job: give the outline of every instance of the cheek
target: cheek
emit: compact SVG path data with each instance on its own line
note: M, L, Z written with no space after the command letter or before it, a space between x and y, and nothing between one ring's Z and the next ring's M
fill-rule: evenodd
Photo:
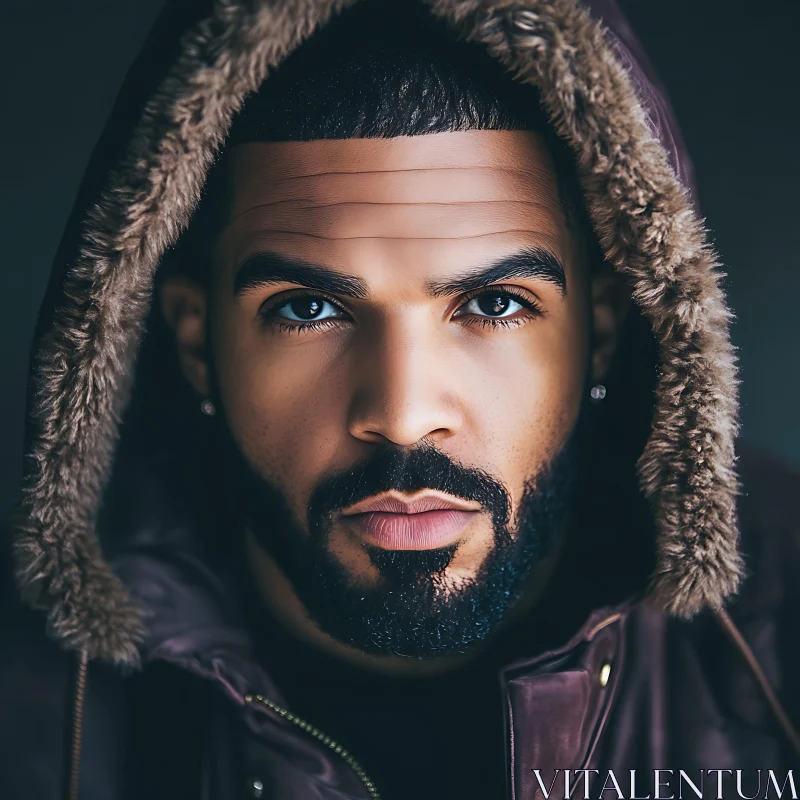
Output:
M273 335L258 324L240 320L222 312L213 337L215 371L228 425L241 451L260 474L275 484L298 510L303 508L308 495L321 476L335 468L337 458L341 459L346 429L345 418L346 400L344 393L345 378L333 367L339 355L326 348L298 348L284 342L276 344Z
M565 306L559 313L553 312L546 318L532 321L516 334L512 333L499 336L487 343L485 353L480 353L468 396L469 419L477 441L472 445L476 450L467 461L474 461L504 481L510 491L515 505L521 497L526 480L549 462L561 448L577 419L581 405L589 354L586 310L577 304L576 308Z

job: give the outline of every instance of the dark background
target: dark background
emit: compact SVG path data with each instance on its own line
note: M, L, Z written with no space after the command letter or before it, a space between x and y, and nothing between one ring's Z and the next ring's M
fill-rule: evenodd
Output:
M743 438L800 463L800 424L798 420L800 326L797 304L800 293L800 195L797 184L800 179L800 72L797 38L800 27L800 2L793 0L742 3L735 0L620 0L667 88L695 163L699 200L727 270L729 299L738 317L733 331L742 364ZM85 165L121 82L163 0L5 0L0 55L1 106L0 229L4 264L0 272L0 359L3 381L0 403L0 511L12 500L19 474L28 346L50 265Z

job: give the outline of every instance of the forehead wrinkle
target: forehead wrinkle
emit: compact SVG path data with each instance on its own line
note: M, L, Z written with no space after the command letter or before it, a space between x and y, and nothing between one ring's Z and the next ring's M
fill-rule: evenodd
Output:
M396 206L437 205L448 206L473 205L495 203L523 204L550 209L551 204L532 200L515 200L494 198L496 199L453 201L421 200L417 201L371 201L349 200L330 202L316 202L312 199L284 200L267 202L251 207L248 211L270 206L294 203L306 203L297 206L300 210L352 205L383 206Z
M237 145L234 163L235 198L228 224L238 222L229 237L291 237L297 242L367 242L436 242L475 242L522 235L526 240L563 239L566 217L546 149L539 144L528 146L537 137L525 133L499 136L458 136L473 143L468 148L452 147L456 137L440 134L397 142L352 141Z
M489 170L495 172L536 176L543 174L544 170L534 169L528 169L520 167L502 167L490 164L479 164L394 168L363 170L324 170L307 174L289 175L276 180L276 183L287 181L309 179L341 175L352 176L384 174L456 171Z
M550 177L548 171L543 167L526 168L522 167L502 167L486 164L447 166L430 166L415 168L395 168L360 170L322 170L318 172L296 175L287 175L279 162L266 164L249 165L243 177L238 174L239 170L235 166L232 172L234 182L254 185L268 191L287 184L317 182L337 186L343 182L349 183L349 178L375 178L405 176L416 178L424 178L426 173L483 173L508 175L513 177L536 180L537 185L544 185Z
M234 183L244 184L251 193L254 189L269 193L278 193L294 184L313 187L318 184L323 190L331 191L335 190L342 191L341 186L352 183L349 179L392 178L407 177L415 179L412 186L417 187L419 183L416 178L424 179L426 174L458 173L467 178L475 173L492 175L500 174L522 182L534 181L534 185L539 189L543 189L548 183L549 175L545 169L516 167L510 168L487 165L450 166L390 169L324 171L296 176L281 174L280 165L262 165L263 171L255 177L249 171L243 178L234 174Z
M233 149L234 163L260 163L267 172L274 167L288 177L295 176L360 172L365 173L364 165L382 170L384 164L397 171L429 168L431 164L438 169L456 168L461 169L484 165L519 170L520 163L529 164L548 160L548 146L539 134L530 130L501 131L497 130L471 130L412 136L303 141L263 142L239 143Z
M229 214L235 218L256 207L278 210L292 206L331 207L338 201L357 203L377 203L384 199L396 204L427 202L445 205L452 202L471 208L472 201L477 202L529 200L535 202L548 201L554 211L560 208L560 195L550 176L545 171L533 178L519 172L501 177L495 174L478 176L476 170L461 168L449 170L449 176L427 169L428 175L398 171L383 173L372 171L361 175L343 174L294 180L282 178L275 180L266 172L279 172L280 166L257 164L233 177Z
M304 232L276 229L260 229L259 234L275 234L293 236L300 236L329 241L367 240L386 241L437 241L446 240L455 241L476 239L499 235L519 233L528 234L536 234L536 230L530 229L513 228L485 233L457 236L429 236L425 237L415 236L411 237L401 236L384 236L380 235L366 236L328 236Z
M243 234L247 231L308 233L316 236L343 239L353 237L382 238L451 238L508 231L526 231L559 235L564 227L557 205L552 202L542 202L542 198L523 195L518 201L502 199L484 202L481 197L466 203L437 199L405 197L398 203L393 195L377 193L352 200L340 195L329 196L307 203L262 204L261 208L240 212L232 229Z
M353 206L382 207L397 207L460 206L470 206L494 204L524 205L550 211L554 203L534 200L517 200L494 198L475 200L459 200L447 201L429 200L407 201L382 201L348 200L329 202L317 202L310 198L289 199L270 201L251 206L231 217L226 227L233 224L248 214L280 206L290 206L300 211Z

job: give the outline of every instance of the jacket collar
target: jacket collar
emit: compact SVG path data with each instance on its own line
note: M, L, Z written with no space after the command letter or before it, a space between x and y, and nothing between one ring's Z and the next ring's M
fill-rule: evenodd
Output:
M625 666L625 625L631 606L630 600L616 607L595 609L576 634L563 646L546 652L534 658L512 663L503 668L500 675L504 701L512 797L534 797L539 786L536 770L548 793L555 797L564 796L564 775L566 770L587 769L591 763L611 710Z

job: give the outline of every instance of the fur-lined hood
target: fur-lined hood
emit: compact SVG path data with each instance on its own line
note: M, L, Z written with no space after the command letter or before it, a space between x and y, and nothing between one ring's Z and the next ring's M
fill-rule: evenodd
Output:
M141 614L104 555L95 532L133 384L139 345L144 336L156 268L190 222L210 167L242 102L295 47L349 3L341 0L177 0L166 9L132 71L94 155L57 258L40 319L32 359L24 484L14 534L17 581L25 601L47 612L52 636L88 657L135 664L144 629ZM689 196L691 174L667 105L612 0L428 0L430 12L445 21L458 36L480 43L521 81L536 86L554 129L573 151L591 220L606 259L626 276L641 315L649 324L658 347L656 398L648 440L638 463L641 489L651 505L657 533L657 563L650 582L649 600L667 613L688 618L705 607L719 608L737 588L742 570L738 548L734 440L737 429L737 377L719 265Z

